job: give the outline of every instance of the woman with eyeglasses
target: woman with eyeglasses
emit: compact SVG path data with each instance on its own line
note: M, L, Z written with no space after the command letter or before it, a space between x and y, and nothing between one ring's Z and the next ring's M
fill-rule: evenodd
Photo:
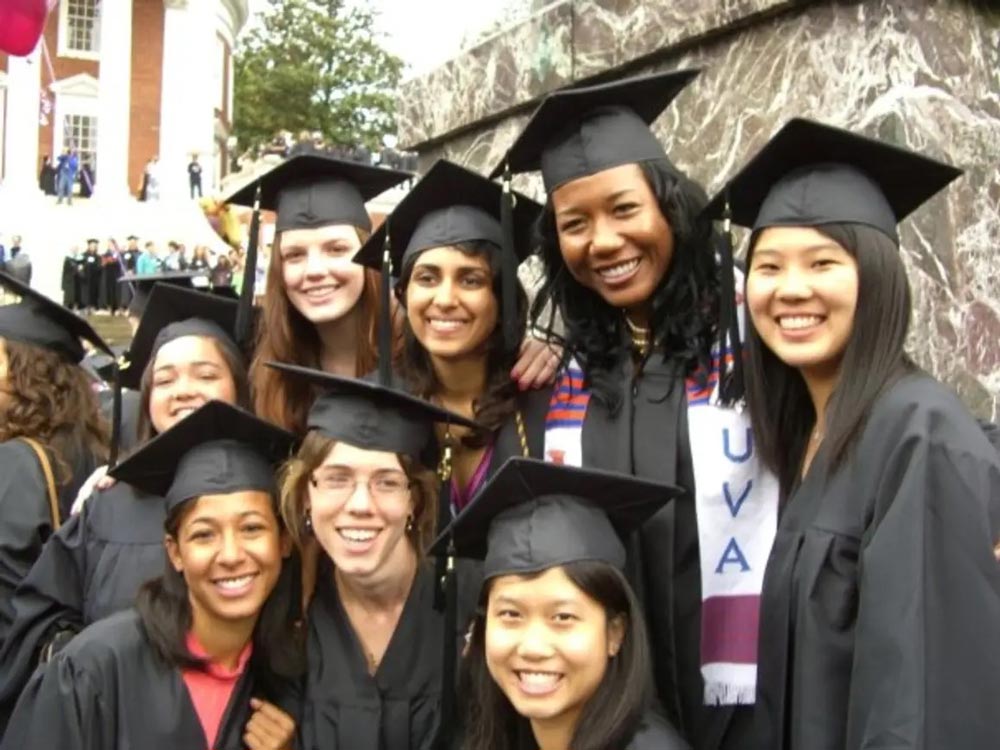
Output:
M435 421L474 428L470 421L405 394L361 380L348 379L289 365L272 365L325 390L308 412L308 432L296 456L287 464L281 479L281 506L286 525L300 548L314 539L321 551L314 586L304 586L306 596L314 589L306 610L308 672L304 689L299 746L305 750L415 750L433 745L440 713L444 619L434 605L435 573L423 554L435 531L439 485L435 473L420 462L419 456L431 441Z

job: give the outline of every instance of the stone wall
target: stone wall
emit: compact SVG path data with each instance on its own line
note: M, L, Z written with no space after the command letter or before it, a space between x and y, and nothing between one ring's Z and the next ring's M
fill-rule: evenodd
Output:
M412 81L401 92L400 141L420 152L422 167L443 156L484 172L496 164L544 92L573 81L606 79L637 73L701 66L703 72L654 125L674 162L714 191L791 116L808 116L903 145L965 167L966 175L904 223L900 234L915 297L911 350L920 363L956 388L981 417L1000 418L1000 175L1000 15L971 0L870 0L859 2L756 0L567 0L549 5L532 19L491 39L423 78ZM519 177L515 186L538 195L540 179Z

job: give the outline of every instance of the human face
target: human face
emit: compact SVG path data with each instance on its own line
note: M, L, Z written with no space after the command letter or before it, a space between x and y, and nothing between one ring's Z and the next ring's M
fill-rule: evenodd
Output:
M624 637L624 623L618 618L609 621L604 608L578 588L559 566L533 577L512 575L497 577L490 585L486 616L485 647L486 663L491 676L519 714L536 723L565 726L567 722L574 727L583 708L596 691L605 675L609 659L617 655Z
M674 250L673 233L659 206L655 196L638 165L629 164L602 171L590 176L570 181L552 192L552 202L561 254L569 272L580 284L596 292L611 306L628 310L642 310L670 268Z
M333 225L312 229L285 230L280 236L280 254L282 278L290 302L297 311L314 324L328 323L342 319L356 308L364 287L364 268L351 260L361 245L357 230L350 225Z
M851 333L858 299L858 273L856 260L847 250L815 229L804 227L771 227L761 232L752 251L746 286L748 306L753 323L763 342L779 359L789 366L821 374L828 374L837 370Z
M209 401L215 399L234 405L237 398L237 389L233 374L214 339L203 336L183 336L161 345L154 360L150 390L149 407L150 420L157 433L162 433Z
M209 621L243 622L256 618L279 578L283 558L290 553L290 540L281 532L269 494L262 491L241 491L235 493L200 497L185 510L175 537L167 535L165 545L171 564L185 578L193 610Z
M356 483L352 492L345 494L329 492L311 481L308 487L309 511L315 536L342 575L363 582L373 583L383 581L411 551L405 529L413 514L413 497L410 489L393 494L372 494L369 485L374 478L398 476L404 469L395 453L362 449L343 442L337 442L313 474L314 478L339 472L352 476Z
M439 247L424 251L417 258L405 293L407 316L415 337L432 357L453 358L482 352L485 344L498 323L499 306L492 288L492 274L486 253L468 254L454 247Z

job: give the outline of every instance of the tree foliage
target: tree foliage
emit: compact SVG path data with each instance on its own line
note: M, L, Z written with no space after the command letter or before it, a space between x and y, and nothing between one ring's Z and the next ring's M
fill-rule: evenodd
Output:
M365 3L339 0L269 0L260 22L240 40L235 54L234 129L242 150L263 145L280 131L321 131L328 143L346 146L363 143L370 148L377 148L384 134L395 131L395 93L404 63L381 46L374 28L374 13Z

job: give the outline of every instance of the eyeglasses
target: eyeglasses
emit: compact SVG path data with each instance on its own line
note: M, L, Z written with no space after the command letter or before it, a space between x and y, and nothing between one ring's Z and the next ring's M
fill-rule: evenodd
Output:
M337 499L345 499L353 495L359 483L359 479L351 471L340 469L330 469L315 472L310 479L311 484L319 490ZM368 477L365 483L370 496L381 499L391 499L399 497L408 491L412 484L404 472L392 470L377 471Z

